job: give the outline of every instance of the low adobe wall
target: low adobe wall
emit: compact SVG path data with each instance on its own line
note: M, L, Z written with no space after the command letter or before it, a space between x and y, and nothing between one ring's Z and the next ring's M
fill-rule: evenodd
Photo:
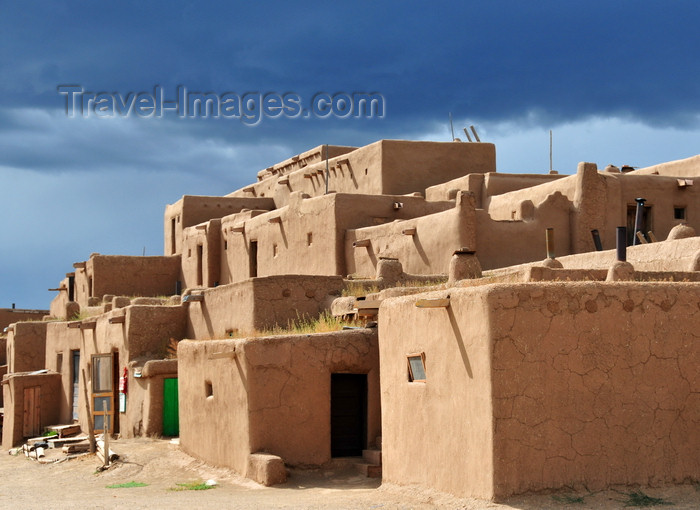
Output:
M629 173L631 175L647 175L654 174L687 178L700 177L700 155L696 155L688 158L659 164L639 169Z
M627 247L626 258L638 271L698 271L700 268L697 264L700 259L700 236L695 237ZM608 270L616 260L616 250L604 250L564 256L556 258L565 269ZM541 265L542 259L536 262L491 270L488 275L498 276L513 272L524 271L526 267L533 265Z
M33 371L45 368L45 356L46 334L47 322L21 322L15 324L8 329L7 343L6 348L8 369L8 373Z
M397 258L407 273L420 275L435 274L447 274L452 253L462 248L476 249L476 223L473 193L460 192L452 209L408 220L394 221L386 224L350 230L345 234L345 255L348 273L360 277L370 278L375 275L379 257Z
M379 378L379 364L376 328L340 332L230 340L181 341L178 350L180 380L180 445L186 452L215 465L229 467L248 477L249 455L262 451L279 456L289 465L319 465L331 460L330 413L330 382L332 373L349 373L368 374L367 436L369 445L380 433Z
M41 321L45 315L49 314L49 310L36 310L8 308L0 308L0 335L2 335L4 328L16 322L25 321Z
M75 300L83 307L88 306L88 298L93 297L101 298L106 295L129 296L168 296L175 293L176 283L180 274L180 256L126 256L93 254L82 268L78 262L75 273Z
M236 333L246 333L276 326L286 326L289 322L305 317L316 317L328 307L332 296L339 295L343 286L342 276L283 275L256 278L208 289L201 292L203 300L185 304L187 312L187 337L193 339L227 338Z
M415 308L417 298L444 298L449 292L384 300L380 312L383 445L383 480L400 484L417 483L457 495L490 499L521 493L574 486L595 490L614 485L678 483L700 477L699 401L700 379L696 368L700 358L700 283L583 282L493 285L451 290L448 308ZM408 382L406 355L424 352L426 383ZM421 462L405 462L409 454Z
M127 406L141 410L141 417L137 426L133 426L133 435L150 437L163 435L164 379L178 377L178 359L164 359L162 360L137 361L129 363L129 375L127 397ZM134 370L137 366L141 371L140 377L134 377Z
M42 428L49 425L54 425L58 423L58 409L60 382L60 374L50 373L32 375L28 373L17 373L4 376L2 383L5 404L4 411L4 420L2 430L2 449L9 449L21 443L25 436L23 432L24 428L25 410L24 394L26 388L39 388L40 399L38 403L39 413L39 433L43 432Z

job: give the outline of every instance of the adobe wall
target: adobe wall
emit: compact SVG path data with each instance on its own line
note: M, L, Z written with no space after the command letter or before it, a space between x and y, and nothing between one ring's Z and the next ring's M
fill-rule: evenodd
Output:
M195 301L185 305L187 309L187 338L196 339L226 338L236 333L242 334L274 327L275 325L286 326L289 322L305 316L316 317L327 308L331 296L340 295L343 285L342 276L330 276L281 275L282 276L261 277L208 289L202 292L203 301Z
M379 257L395 258L400 261L405 272L418 275L435 274L447 274L452 253L462 248L477 249L475 207L473 194L466 192L459 192L453 209L408 220L398 220L382 225L347 230L345 237L345 256L347 263L347 272L358 277L374 278ZM368 240L370 245L362 246L353 246L358 242L364 245Z
M422 197L387 195L378 196L337 193L315 198L303 198L302 194L294 193L288 206L274 211L253 216L248 214L244 217L224 218L221 228L225 230L222 239L225 247L222 265L228 268L224 273L235 281L250 277L252 252L251 242L257 242L257 276L290 274L347 275L345 256L345 231L349 229L392 222L397 219L413 218L454 208L453 201L427 202Z
M48 310L19 309L7 308L0 308L0 335L2 335L3 330L11 324L16 322L25 321L41 321L45 315L49 314Z
M0 381L2 380L7 373L7 366L7 364L0 365ZM4 392L0 390L0 407L4 407L4 398L3 396ZM1 438L0 436L0 440L1 442Z
M470 191L475 194L476 208L484 208L484 202L488 203L490 197L535 186L564 178L564 175L540 174L504 174L493 172L482 174L471 174L426 188L426 200L442 200L453 199L458 190Z
M2 448L7 450L21 443L23 439L24 399L24 388L40 387L40 415L39 423L40 427L57 424L58 415L58 407L57 409L59 382L60 375L51 373L35 375L30 375L26 373L18 373L5 376L2 382L5 406L4 411L4 420L2 430Z
M485 319L488 308L487 296L478 290L469 292L452 292L450 308L415 308L415 302L424 296L445 297L446 292L401 297L383 300L379 316L380 341L379 345L382 406L382 481L402 485L417 484L458 495L487 499L493 496L493 428L490 367L489 323ZM426 382L409 382L407 355L425 354Z
M45 349L47 322L18 322L8 329L6 349L6 358L8 366L8 373L33 371L45 368Z
M357 149L357 147L351 146L320 145L309 150L289 158L257 173L257 180L261 181L289 174L297 170L302 169L314 163L325 162L326 158L334 158L351 152Z
M59 381L57 419L57 423L65 424L73 422L72 410L73 394L72 352L82 349L82 334L80 329L67 327L68 322L48 322L46 334L45 368L60 375ZM78 407L81 418L79 423L87 423L87 416L84 411L85 402L82 387L82 375L78 373L78 377L81 382L80 390L78 396ZM86 368L84 355L81 351L81 367ZM91 376L89 371L85 373L89 380Z
M700 177L700 155L696 155L688 158L659 164L639 169L629 173L628 175L640 175L638 174L649 175L656 174L661 175L686 178ZM695 185L699 185L696 181Z
M150 359L163 359L166 355L166 350L170 337L178 340L184 337L185 327L185 310L179 306L164 306L132 305L122 309L118 309L78 322L55 322L49 324L46 350L47 368L57 370L58 353L62 353L63 365L61 372L61 393L60 418L72 421L72 397L71 350L80 349L80 369L85 371L89 393L92 387L91 359L94 354L112 354L118 357L116 378L120 377L131 362L144 363ZM119 433L126 438L143 435L154 428L144 416L153 411L144 410L143 406L149 404L148 388L140 389L133 376L133 370L129 370L129 389L126 413L119 413ZM84 401L83 378L81 373L80 380L79 409L79 422L83 430L88 430L88 419ZM123 316L125 321L118 323L110 323L110 319L118 319ZM68 324L81 324L80 328L71 328ZM117 410L118 400L114 405Z
M52 318L63 319L69 319L73 312L73 310L79 311L79 305L74 301L75 297L74 293L75 289L75 281L74 283L75 272L71 273L67 273L65 278L64 278L56 289L59 293L51 300L49 314ZM71 284L73 280L73 292L70 292L69 288ZM73 301L70 300L72 296Z
M700 357L699 327L700 283L569 282L495 285L450 290L450 307L419 309L414 306L418 298L444 297L448 292L385 300L380 313L382 371L384 480L399 483L417 483L462 496L500 499L513 494L575 486L595 490L614 485L679 483L700 476L700 437L695 432L700 424L698 361ZM427 383L408 383L406 369L407 354L425 352ZM405 463L406 444L421 462Z
M470 173L482 173L496 170L494 144L482 143L426 142L395 140L381 140L371 144L329 159L329 174L328 190L340 193L352 193L376 195L383 194L406 194L415 192L424 193L427 187ZM299 191L314 197L325 194L326 184L326 164L325 159L282 175L276 174L234 192L228 196L274 197L277 208L287 205L291 193Z
M182 340L178 346L178 380L180 423L180 446L182 450L213 465L231 468L245 475L251 450L250 443L248 404L248 366L233 352L242 348L245 340L218 340L198 341ZM223 353L232 353L227 357L219 357ZM207 391L208 383L211 393Z
M529 201L535 204L542 202L550 195L558 191L571 201L571 228L568 250L565 243L559 242L563 253L580 253L595 250L594 244L590 233L593 228L598 230L604 247L615 247L615 227L627 224L627 207L635 205L635 198L642 197L647 199L646 205L652 208L651 217L652 229L657 239L665 239L673 226L684 222L700 231L700 188L693 186L680 187L676 178L656 175L643 175L635 173L619 174L598 171L596 165L591 163L579 163L576 175L548 183L491 197L488 206L488 213L493 220L507 220L516 218L518 209ZM673 210L678 207L685 207L685 219L675 219ZM562 242L566 239L558 236Z
M150 437L163 435L164 380L166 378L178 378L178 359L160 359L162 360L136 361L129 363L129 378L127 396L127 409L130 405L133 409L140 409L142 413L141 422L138 428L134 430L134 435L140 435ZM141 377L134 377L134 370L137 367L141 369Z
M180 272L180 256L129 256L93 254L87 262L76 264L75 278L76 300L82 308L88 306L88 299L93 296L101 299L104 295L149 296L171 295L175 293L176 285Z
M595 490L617 484L629 485L677 483L700 477L700 435L696 434L700 426L700 378L697 368L700 357L700 284L651 283L591 283L505 286L495 287L489 293L493 356L492 374L494 427L495 494L499 496L575 485Z
M212 219L219 219L224 216L239 212L244 209L265 209L270 210L274 208L274 202L271 198L199 196L185 195L175 203L166 205L164 216L164 255L177 255L183 252L181 243L183 230L188 227L202 223Z
M570 214L571 202L563 194L556 192L549 195L541 202L525 201L518 204L512 215L512 219L496 220L483 209L476 209L476 254L483 270L510 266L531 261L540 261L546 258L545 234L546 228L554 228L555 250L557 256L571 253L569 241L571 234Z
M0 366L7 365L7 337L8 336L4 335L0 337Z
M215 465L230 467L242 474L247 475L248 458L251 453L265 452L280 456L287 465L320 465L330 460L330 373L356 373L368 375L368 445L380 434L379 367L376 329L329 333L233 340L183 341L179 345L181 445L184 451ZM211 388L212 396L206 397L207 383Z
M182 249L180 278L182 282L182 289L197 287L212 287L219 283L220 263L221 219L213 219L205 223L192 227L185 228L182 235Z

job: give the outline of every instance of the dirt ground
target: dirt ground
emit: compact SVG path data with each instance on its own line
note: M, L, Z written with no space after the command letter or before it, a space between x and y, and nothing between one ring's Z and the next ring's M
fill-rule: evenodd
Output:
M443 494L412 487L380 486L379 480L361 477L352 466L339 464L329 468L314 470L292 470L287 483L273 487L264 487L224 469L211 467L183 453L178 446L166 440L151 439L113 440L110 447L121 457L109 470L98 472L100 463L93 454L53 464L40 464L22 455L12 456L3 451L0 455L0 508L17 509L176 509L180 508L257 509L429 509L433 508L474 509L521 509L525 510L575 508L620 509L630 502L631 488L595 493L563 493L523 497L500 504L477 500L456 499ZM643 494L672 504L661 508L700 509L700 485L689 485L662 488L642 488ZM209 490L178 490L178 485L215 479L217 486ZM133 481L148 484L144 487L111 488L107 486ZM64 457L57 450L48 450L48 459Z

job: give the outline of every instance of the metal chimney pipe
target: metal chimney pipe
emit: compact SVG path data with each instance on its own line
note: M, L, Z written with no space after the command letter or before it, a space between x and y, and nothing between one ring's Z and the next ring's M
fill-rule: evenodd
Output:
M597 229L592 229L591 232L596 251L601 251L603 250L599 232Z
M627 235L625 226L620 226L616 228L616 247L617 261L625 262L626 260Z
M546 246L547 258L551 259L555 259L554 240L554 229L550 227L551 228L546 228Z
M641 231L642 225L641 226L642 221L644 206L646 199L644 198L635 198L635 202L637 203L636 210L635 222L633 240L632 245L638 245L637 232Z

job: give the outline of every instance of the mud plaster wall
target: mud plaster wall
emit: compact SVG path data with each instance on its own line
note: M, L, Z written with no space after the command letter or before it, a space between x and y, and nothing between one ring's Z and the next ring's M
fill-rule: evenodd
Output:
M429 187L426 191L426 200L445 200L453 198L457 190L470 191L475 194L477 208L484 208L484 202L488 203L490 197L517 190L531 187L563 178L563 175L536 174L504 174L492 172L484 174L471 174Z
M180 374L181 446L189 453L217 465L230 466L245 475L249 454L263 451L281 456L288 465L319 465L330 460L330 373L364 373L368 375L368 442L372 442L380 433L380 421L377 331L366 330L241 340L195 342L189 341L181 342L178 353ZM236 357L211 358L214 353L232 352L235 347ZM205 396L207 384L211 385L212 397ZM225 436L227 441L216 441Z
M220 280L220 250L221 220L214 219L195 227L188 227L184 229L182 237L181 274L182 288L205 287L214 287Z
M488 341L487 303L485 293L474 291L454 294L451 308L416 308L414 304L418 298L414 296L395 298L383 301L379 315L381 375L383 481L399 484L419 484L455 494L489 499L492 495L493 461L492 451L493 433L491 407L490 348ZM425 354L426 382L409 382L407 355ZM420 297L444 298L447 292L420 295Z
M700 154L689 158L664 163L636 170L627 175L636 175L643 174L647 175L651 174L655 174L679 177L700 177Z
M700 358L700 284L671 284L658 282L650 284L631 283L601 284L596 283L500 286L489 292L493 341L494 468L495 492L498 496L570 485L583 486L592 491L614 484L640 484L679 483L700 476L700 380L697 368Z
M214 465L229 467L242 474L246 472L250 450L248 406L248 391L247 366L237 357L209 359L214 354L233 351L243 344L244 340L211 340L200 342L185 340L178 344L178 380L180 423L180 446L187 453Z
M50 306L49 315L55 318L66 319L67 311L67 306L69 302L69 294L68 289L70 281L68 277L61 281L57 288L61 289L55 297L51 300ZM70 274L74 276L74 273L68 273ZM76 299L74 295L72 299Z
M171 257L151 256L144 257L132 256L92 255L87 262L84 270L76 269L76 300L83 307L87 306L87 298L93 296L101 298L105 295L145 296L172 295L175 291L175 284L180 271L180 256Z
M0 336L0 366L7 365L7 336Z
M82 348L82 337L81 330L76 328L68 328L66 322L51 322L47 324L46 339L46 368L59 374L58 407L58 423L72 423L73 381L72 353ZM78 394L78 408L81 413L85 405L82 387ZM78 376L82 385L82 377L79 372ZM81 367L84 360L81 352ZM89 379L90 374L86 373ZM61 362L59 367L59 358Z
M48 310L28 310L22 309L0 308L0 335L4 333L1 332L8 326L13 323L23 321L41 321L44 315L48 314Z
M123 374L123 370L133 361L143 362L149 359L159 359L165 357L167 344L170 338L180 339L184 337L185 327L185 313L182 307L134 305L117 310L81 322L85 324L94 323L94 329L69 328L66 322L50 323L47 332L47 368L57 370L58 353L62 353L63 365L60 378L60 395L59 415L62 420L72 421L72 403L73 393L71 367L71 350L80 349L80 371L84 370L87 381L88 394L92 394L92 354L111 354L118 357L117 379ZM133 373L129 371L131 390L128 394L126 412L116 414L119 418L117 433L127 438L147 434L156 427L149 420L158 410L150 410L151 401L148 396L148 388L141 391L138 385L134 384ZM81 372L79 382L79 423L84 431L88 430L88 419L84 397L84 380ZM125 323L110 324L108 319L125 315ZM116 410L118 405L117 397L118 388L114 388ZM153 405L159 404L155 399Z
M592 490L615 484L677 483L699 477L700 415L698 363L700 359L700 284L678 283L576 283L497 285L452 291L449 308L415 309L415 296L384 301L380 316L382 377L384 480L398 483L419 483L458 495L487 498L574 485ZM406 354L425 352L427 383L407 382ZM409 453L421 462L406 462ZM445 292L421 297L444 297Z
M554 228L555 244L555 251L558 256L570 253L570 202L562 193L555 192L545 198L543 202L534 203L529 200L518 205L512 220L495 220L484 210L476 209L476 254L483 269L492 269L546 258L545 235L546 228Z
M379 257L397 258L401 263L405 272L413 274L444 274L448 272L450 259L453 252L461 248L476 249L476 224L473 193L459 192L454 209L408 220L399 220L387 224L346 231L345 240L345 254L348 274L370 278L375 276ZM370 245L354 247L353 242L370 240ZM414 234L402 233L411 229L416 229Z
M8 373L40 370L45 367L45 362L46 322L25 322L21 323L16 323L12 329L8 330L6 349L7 362L8 366Z
M2 385L5 405L4 410L4 421L2 429L2 449L9 449L21 442L23 438L24 400L24 388L40 387L40 416L39 421L40 427L56 424L58 417L58 391L60 386L59 374L50 374L33 375L19 374L4 380Z
M244 225L245 231L241 233L228 232L224 238L227 243L226 255L229 274L234 281L250 277L251 242L255 240L257 248L256 266L258 276L289 274L346 275L345 248L345 230L353 228L387 223L399 219L409 219L454 208L454 202L427 202L421 197L352 195L348 194L334 194L304 200L300 194L293 194L288 207L256 216L238 224ZM400 207L395 208L394 203L401 203Z
M164 255L174 255L183 253L181 242L184 228L192 226L238 212L244 209L274 209L274 203L271 198L237 197L238 198L207 196L196 196L186 195L173 204L166 205L164 216Z
M133 427L134 436L139 435L146 436L163 435L164 378L178 378L177 359L171 360L151 360L142 365L141 377L134 377L134 367L141 365L142 361L129 363L129 373L127 397L127 408L131 407L141 418Z
M391 140L382 140L330 159L328 189L337 193L382 194L405 194L415 192L423 193L427 187L470 173L479 173L495 171L495 147L489 143L472 144ZM229 196L274 196L276 207L287 205L291 192L301 191L313 197L323 195L326 188L326 164L323 160L286 174L283 179L280 175L268 178L230 194Z
M227 338L234 332L243 333L270 328L276 325L285 326L290 322L305 317L317 317L328 305L332 296L340 295L343 285L342 276L311 276L287 275L256 278L203 291L204 300L187 304L187 337L194 339Z

